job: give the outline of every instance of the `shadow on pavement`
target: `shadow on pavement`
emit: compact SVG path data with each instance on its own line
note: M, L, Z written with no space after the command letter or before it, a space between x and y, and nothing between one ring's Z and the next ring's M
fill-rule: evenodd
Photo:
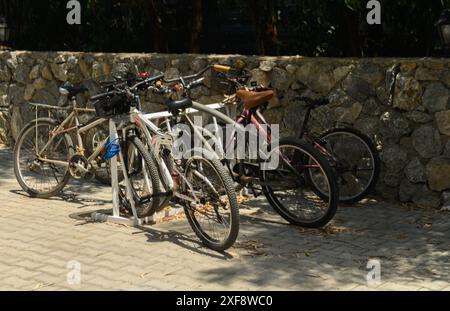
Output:
M226 260L233 258L232 256L225 252L216 252L208 249L203 246L198 239L190 237L189 235L173 230L162 231L148 227L139 227L144 233L147 238L147 242L151 243L166 242L170 242L176 245L184 248L191 252L215 258L215 259Z
M448 220L448 213L412 208L402 208L393 204L373 201L350 207L341 207L331 225L321 229L305 229L287 225L273 220L274 214L263 200L259 200L251 204L258 207L257 216L245 215L241 217L242 228L239 241L234 248L240 251L241 257L250 258L244 265L238 261L231 267L212 267L202 272L202 277L205 281L218 283L222 285L231 284L234 276L245 274L250 283L265 287L285 282L295 284L303 279L311 289L325 282L336 288L338 284L367 284L366 278L369 271L367 265L370 259L380 261L383 282L402 279L417 282L428 280L450 282L450 258L448 254L450 247L450 224Z
M266 289L276 285L283 289L290 283L306 289L323 288L325 283L332 289L345 289L346 284L367 284L366 277L369 271L367 267L368 261L374 259L381 263L381 277L383 282L397 282L402 279L402 284L441 281L445 284L450 284L450 230L449 213L417 208L373 200L360 205L340 207L331 225L323 229L308 230L288 225L273 211L265 200L258 198L241 207L241 221L239 238L235 246L225 253L217 253L204 248L193 234L192 230L186 220L139 228L138 234L144 234L148 243L170 242L188 251L184 254L189 261L189 253L211 257L211 264L199 269L195 276L199 281L226 286L233 283L237 275L250 283ZM94 182L72 181L60 196L50 199L65 202L76 203L79 208L111 204L110 188ZM0 148L0 186L11 189L19 189L12 170L12 155L9 149ZM27 196L23 191L9 190L16 195Z
M61 194L44 200L55 201L60 201L68 203L79 204L78 208L90 207L94 205L97 206L101 206L111 204L111 200L96 198L89 198L84 195L83 196L73 193L62 192ZM32 200L33 198L28 195L25 191L21 190L10 190L11 193L21 196L30 198Z
M6 183L16 180L13 171L13 158L11 150L8 147L0 145L0 186Z

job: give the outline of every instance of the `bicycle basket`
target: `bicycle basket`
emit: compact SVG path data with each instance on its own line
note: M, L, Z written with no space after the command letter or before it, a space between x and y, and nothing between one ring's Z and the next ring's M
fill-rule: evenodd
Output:
M111 96L95 101L93 104L96 113L98 117L108 117L116 115L124 114L130 112L131 103L128 99L125 94L119 94ZM116 88L119 88L123 86L131 86L136 79L136 75L128 74L123 78L118 76L110 77L104 76L100 77L99 81L91 79L84 82L90 86L88 87L91 96L112 91Z
M119 94L121 95L116 95L102 99L97 101L93 104L96 111L96 115L99 117L105 117L123 114L130 112L131 103L124 94Z

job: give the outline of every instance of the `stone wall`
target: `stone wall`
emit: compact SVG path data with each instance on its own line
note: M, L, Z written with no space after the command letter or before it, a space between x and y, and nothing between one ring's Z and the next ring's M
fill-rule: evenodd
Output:
M76 83L83 82L95 93L95 80L101 80L112 73L138 70L155 71L164 71L167 77L196 72L208 64L217 62L222 64L243 65L251 70L254 79L264 84L272 83L277 95L272 101L266 114L270 122L280 124L285 135L295 134L304 112L302 103L293 100L298 94L315 93L328 96L332 104L314 111L311 123L312 130L316 133L340 124L352 126L370 135L377 144L380 151L383 167L381 179L377 189L384 197L436 208L443 205L450 206L450 59L345 59L282 57L273 58L232 55L225 56L138 54L41 53L31 52L1 52L0 57L0 114L0 140L7 141L12 144L24 123L34 117L26 102L31 101L56 105L59 99L58 86L67 80ZM222 99L222 90L212 77L208 76L204 86L193 91L193 97L204 104ZM393 105L389 105L386 83L386 71L396 63L401 64ZM149 111L158 110L162 98L147 93L145 108ZM86 97L80 96L79 100L86 104Z

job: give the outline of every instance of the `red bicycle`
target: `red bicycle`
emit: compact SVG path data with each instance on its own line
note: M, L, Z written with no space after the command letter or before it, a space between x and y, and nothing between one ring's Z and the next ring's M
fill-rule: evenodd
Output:
M276 142L272 141L272 128L264 118L263 113L267 107L269 101L274 95L273 91L256 87L249 89L242 88L243 81L246 77L239 73L233 78L226 78L229 85L235 89L235 94L226 98L223 105L242 105L242 110L235 122L229 116L218 111L194 102L189 106L209 114L218 120L221 132L219 136L217 132L209 131L204 128L198 128L210 144L211 149L218 150L218 154L238 185L237 190L247 186L256 197L263 193L271 205L282 217L292 224L304 227L316 228L326 225L336 213L339 194L339 190L333 170L325 157L308 143L295 137L288 137L280 139ZM177 83L176 87L168 86L167 88L174 91L170 92L172 96L180 96L184 98L189 98L189 80L197 79L208 69L212 67L215 71L223 73L233 71L229 66L214 65L203 70L197 74L170 80L169 83ZM251 124L256 131L248 133L242 132L242 128L247 128ZM234 124L234 131L224 131L226 124ZM252 144L251 135L256 135L258 144ZM201 79L194 81L197 86ZM270 165L277 162L275 167ZM235 158L236 153L241 156Z

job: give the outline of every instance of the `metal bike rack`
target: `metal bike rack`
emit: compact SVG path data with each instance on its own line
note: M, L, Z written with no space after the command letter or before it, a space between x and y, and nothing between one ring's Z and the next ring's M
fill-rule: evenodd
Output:
M118 163L117 158L118 156L122 164L124 161L123 155L121 149L117 155L110 159L111 180L112 198L112 216L104 213L95 212L91 214L91 217L94 221L107 222L122 224L133 226L138 226L144 223L143 219L138 218L135 207L134 202L132 199L131 185L128 178L127 173L123 173L126 186L126 195L131 205L133 214L133 218L127 218L120 216L119 186L118 173ZM110 141L115 141L118 137L116 125L113 119L109 120Z
M130 218L120 216L119 186L118 161L118 157L121 163L124 163L124 159L122 151L121 149L117 155L110 159L111 180L112 198L112 214L108 214L100 212L95 212L91 213L91 217L94 221L103 222L107 222L127 225L136 227L154 222L159 217L167 217L175 215L183 210L182 208L178 208L171 211L161 212L150 217L140 218L137 215L134 202L132 195L131 184L125 171L124 174L124 181L126 188L126 196L132 208L133 216ZM173 115L169 112L165 111L163 112L151 113L144 116L150 120L166 119ZM118 137L116 122L110 118L109 123L110 141L115 141ZM221 103L206 105L207 108L216 110L225 107L227 110L227 115L236 111L229 111L230 108ZM199 110L192 108L188 108L185 113L190 114L199 112ZM217 127L217 122L216 117L213 116L213 122Z
M124 159L122 151L119 151L118 155L110 159L111 180L112 198L112 215L100 212L95 212L91 213L91 217L94 221L103 222L107 222L127 225L132 226L140 226L154 222L159 218L173 216L183 209L176 209L171 211L167 210L164 212L160 212L150 217L139 218L136 212L135 206L132 194L131 184L129 180L128 175L124 172L124 181L126 188L126 196L131 206L133 215L132 217L128 218L120 216L119 186L118 161L118 157L121 163L124 163ZM116 124L112 118L109 122L110 141L115 141L118 137Z

